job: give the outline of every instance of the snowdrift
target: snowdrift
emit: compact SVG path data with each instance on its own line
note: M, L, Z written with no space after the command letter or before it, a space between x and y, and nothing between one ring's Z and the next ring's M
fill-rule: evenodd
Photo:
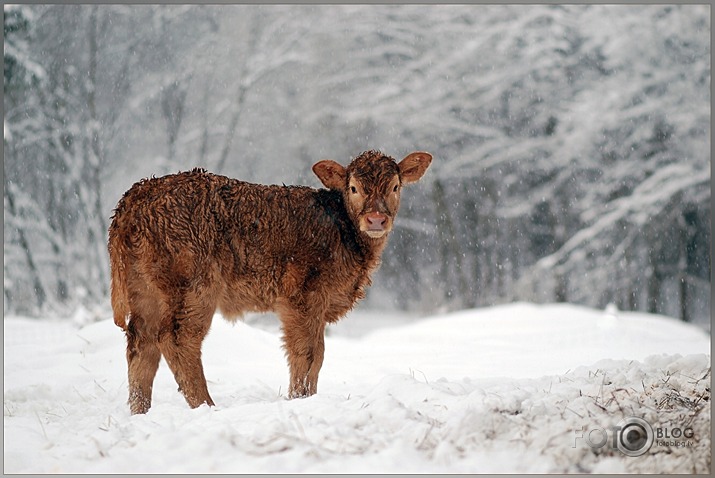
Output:
M498 473L640 472L705 473L710 471L710 337L698 328L663 317L562 305L540 306L521 303L418 319L397 313L355 312L327 331L325 360L317 396L298 400L285 400L288 376L277 321L273 316L253 316L233 325L216 317L204 347L204 361L210 390L217 406L189 410L163 360L155 382L153 408L144 416L130 416L126 401L126 368L123 336L110 319L80 327L69 321L6 317L4 323L4 473L307 473ZM653 444L640 456L627 456L614 444L618 425L629 417L639 417L652 426Z

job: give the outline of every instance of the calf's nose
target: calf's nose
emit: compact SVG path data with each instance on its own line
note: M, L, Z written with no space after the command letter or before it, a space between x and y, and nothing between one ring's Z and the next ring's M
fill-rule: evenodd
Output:
M383 230L387 219L385 215L378 213L370 213L365 216L368 226L369 230Z

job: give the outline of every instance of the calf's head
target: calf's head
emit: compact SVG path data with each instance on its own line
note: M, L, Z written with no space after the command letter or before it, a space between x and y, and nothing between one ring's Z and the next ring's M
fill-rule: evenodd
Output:
M327 188L342 192L347 211L357 228L368 237L376 239L385 236L393 228L393 221L399 207L401 189L404 185L416 182L421 178L431 163L432 156L425 152L414 152L408 155L398 163L392 158L377 151L366 151L352 161L347 168L332 160L321 160L312 167L313 171Z

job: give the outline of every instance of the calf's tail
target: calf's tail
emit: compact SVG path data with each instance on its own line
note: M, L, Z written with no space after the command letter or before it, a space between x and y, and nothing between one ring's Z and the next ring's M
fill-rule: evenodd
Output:
M128 255L125 246L121 240L110 231L108 248L109 252L111 275L111 303L113 311L115 324L126 332L130 313L126 271Z

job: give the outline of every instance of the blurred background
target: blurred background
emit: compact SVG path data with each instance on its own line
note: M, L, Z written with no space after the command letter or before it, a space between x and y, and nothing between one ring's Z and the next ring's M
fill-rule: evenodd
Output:
M320 185L309 167L327 157L345 164L366 149L379 149L398 160L415 149L432 152L435 161L422 181L404 191L401 213L363 308L426 314L517 301L560 302L660 313L710 329L711 225L710 161L711 141L711 6L707 5L60 5L4 5L4 314L70 316L78 307L96 311L97 320L110 317L106 230L119 197L137 180L196 167L258 183Z

